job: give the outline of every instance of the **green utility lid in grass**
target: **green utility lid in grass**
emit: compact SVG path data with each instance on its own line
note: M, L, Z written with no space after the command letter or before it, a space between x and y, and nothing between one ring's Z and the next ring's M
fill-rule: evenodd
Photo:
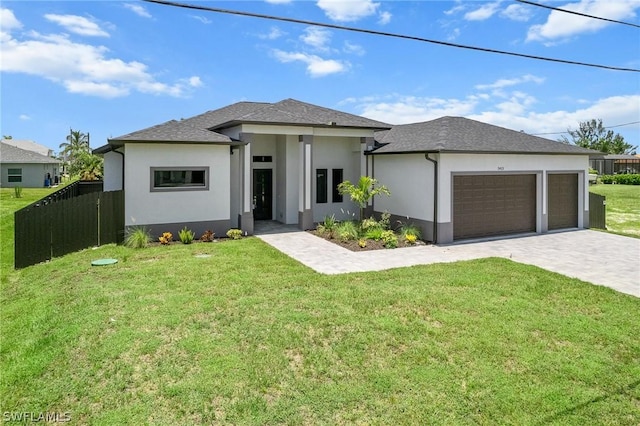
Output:
M94 266L100 266L111 265L116 263L119 261L116 259L108 258L106 259L100 259L93 261L92 261L91 265Z

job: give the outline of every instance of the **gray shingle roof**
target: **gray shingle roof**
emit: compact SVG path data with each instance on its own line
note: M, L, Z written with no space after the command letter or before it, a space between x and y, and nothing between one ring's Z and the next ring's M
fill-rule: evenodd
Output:
M504 128L461 117L443 117L430 121L419 123L394 126L391 130L376 132L375 136L376 142L384 145L371 153L376 154L420 152L459 152L492 153L558 154L571 154L594 155L595 151L534 136L525 133Z
M60 161L51 157L45 156L29 150L25 150L2 142L0 145L0 163L22 163L24 164L33 163L48 164L46 163L55 164L60 163Z
M379 129L389 129L391 125L351 114L306 103L291 99L287 99L276 103L240 102L186 119L178 121L174 120L125 135L110 139L109 143L128 142L142 142L146 141L163 142L225 143L233 142L229 137L214 131L244 123L310 126L345 127Z
M186 120L180 121L172 120L167 122L109 140L111 142L182 142L205 143L230 143L231 139L227 136L222 134L194 126Z

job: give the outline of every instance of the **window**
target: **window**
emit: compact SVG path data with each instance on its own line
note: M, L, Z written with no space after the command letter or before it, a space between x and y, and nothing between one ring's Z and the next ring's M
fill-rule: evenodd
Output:
M327 169L316 169L316 203L327 203L328 198L327 194L328 182L328 173Z
M8 171L8 182L11 183L21 183L22 181L22 169L20 168L9 168Z
M338 190L338 185L343 182L343 169L332 169L332 189L333 187L332 196L332 202L337 203L343 202L343 196Z
M209 172L209 167L177 168L168 167L166 168L157 168L151 167L151 191L194 190L209 190L208 180Z

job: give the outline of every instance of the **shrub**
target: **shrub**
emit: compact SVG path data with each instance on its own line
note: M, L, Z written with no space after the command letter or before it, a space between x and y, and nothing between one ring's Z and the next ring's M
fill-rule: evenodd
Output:
M398 239L396 235L393 231L389 230L385 230L382 235L382 240L386 248L396 248L398 245Z
M326 215L322 223L318 224L316 231L321 235L326 235L329 239L333 238L338 225L334 215L330 216Z
M381 227L386 230L387 229L389 229L390 223L390 219L391 215L389 212L385 212L381 214L381 218L379 222L378 222Z
M601 175L600 178L600 182L604 184L610 184L614 183L614 176L612 175Z
M361 248L365 248L367 244L366 240L364 239L359 239L358 242L359 247Z
M381 240L385 231L381 227L377 227L375 228L371 228L365 231L364 236L365 238L377 241Z
M164 232L159 238L159 242L163 245L167 245L171 243L173 240L173 236L171 232Z
M400 228L399 229L399 233L402 239L407 240L407 235L412 235L417 238L416 239L420 239L421 237L421 231L419 227L413 224L402 224ZM415 238L414 241L415 242Z
M640 174L618 174L616 175L601 175L600 178L601 183L605 184L609 184L616 183L614 184L633 185L640 185Z
M242 238L242 231L239 229L231 229L226 232L227 237L228 237L234 240L237 240Z
M596 169L590 168L589 169L589 174L598 174L598 171Z
M212 242L214 239L215 233L214 233L210 230L206 230L200 239L203 242Z
M194 232L190 230L185 226L182 230L179 231L179 235L180 241L184 244L191 244L195 238L195 234Z
M15 198L22 198L22 193L23 189L21 186L18 186L14 187L14 194Z
M614 176L615 180L615 183L625 185L640 185L640 174L619 174Z
M381 228L380 224L378 222L375 218L371 217L371 218L364 219L361 223L361 229L364 231L374 228Z
M417 236L413 234L409 234L409 233L405 235L405 240L408 244L412 245L416 243L417 240Z
M136 227L128 230L124 242L124 246L131 248L144 248L148 246L152 239L148 231L143 227Z
M336 233L341 241L349 241L357 239L359 236L358 227L355 222L351 221L345 221L338 224L336 229Z

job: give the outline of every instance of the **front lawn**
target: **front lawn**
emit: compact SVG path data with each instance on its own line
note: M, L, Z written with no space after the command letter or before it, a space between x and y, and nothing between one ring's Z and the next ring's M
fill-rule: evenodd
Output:
M112 245L73 254L7 274L0 298L0 408L3 413L69 413L73 424L385 424L640 424L640 343L637 326L640 299L505 259L491 259L334 276L319 275L255 238L227 242L161 246L137 250ZM118 265L90 267L92 259L117 257Z
M613 233L640 238L640 185L597 184L589 187L590 191L597 194L606 196L606 222L607 230Z

